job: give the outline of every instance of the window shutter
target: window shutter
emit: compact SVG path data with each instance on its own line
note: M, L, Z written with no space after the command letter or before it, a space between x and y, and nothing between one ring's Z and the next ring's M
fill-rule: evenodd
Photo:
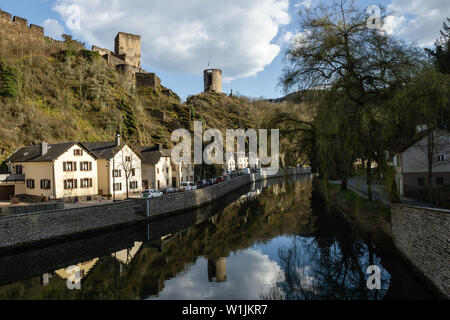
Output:
M63 162L63 170L64 172L68 170L67 169L66 162Z
M75 190L78 186L77 185L78 180L76 179L74 179L73 182L74 186L73 187Z
M89 162L89 171L92 171L92 162Z
M89 187L92 188L93 180L91 177L89 180Z
M77 171L77 162L73 162L73 171Z

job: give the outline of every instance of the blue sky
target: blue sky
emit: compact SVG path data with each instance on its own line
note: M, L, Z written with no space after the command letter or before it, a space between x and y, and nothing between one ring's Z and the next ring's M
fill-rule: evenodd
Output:
M200 93L203 88L202 71L209 64L223 69L225 79L223 89L225 93L233 92L252 97L274 98L285 95L277 85L283 64L283 56L291 38L304 30L299 30L297 13L299 8L314 5L314 1L308 0L219 0L191 0L183 2L172 0L99 0L93 1L77 0L1 0L0 9L27 19L31 23L45 26L46 34L56 38L63 31L86 43L89 49L93 43L112 50L115 35L120 31L142 34L142 64L145 70L157 73L165 86L175 91L184 99L189 95ZM382 5L387 7L394 13L385 24L393 34L423 46L430 46L438 35L444 18L450 15L450 2L446 0L417 0L413 2L406 0L362 0L355 2L362 8L366 8L370 5ZM78 8L80 15L79 28L71 22L74 5Z

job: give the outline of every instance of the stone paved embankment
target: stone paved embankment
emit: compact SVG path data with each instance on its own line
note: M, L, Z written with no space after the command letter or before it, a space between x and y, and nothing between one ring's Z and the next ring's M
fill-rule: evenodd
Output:
M309 173L305 170L297 169L281 170L277 175L268 176L254 175L246 175L206 188L190 192L181 193L148 200L142 199L134 199L107 204L102 204L84 207L84 206L69 209L49 211L38 213L26 214L4 217L0 217L0 252L23 246L33 245L43 241L55 241L63 238L78 236L88 232L94 232L116 228L122 226L145 221L149 218L158 218L167 217L173 214L195 209L209 204L246 185L258 181L285 176ZM149 206L149 217L147 217L147 202Z

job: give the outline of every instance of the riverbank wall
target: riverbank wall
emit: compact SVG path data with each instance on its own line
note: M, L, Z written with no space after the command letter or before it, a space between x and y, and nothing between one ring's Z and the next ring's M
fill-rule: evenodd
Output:
M391 204L391 221L392 235L395 245L405 259L409 261L417 270L421 274L435 287L439 290L442 296L447 299L450 299L450 271L449 267L450 259L450 210L427 208L398 204Z
M258 174L240 176L228 181L206 188L184 193L179 193L158 198L146 199L133 199L106 204L101 204L90 206L83 206L67 209L24 214L19 214L12 216L0 217L0 253L7 252L22 247L27 247L41 245L47 242L53 242L68 238L74 238L81 237L89 233L96 233L107 230L117 229L125 226L169 217L173 215L205 206L226 196L232 192L247 185L260 181L294 175L309 174L309 169L282 169L278 174L269 176Z
M450 210L426 208L392 203L388 208L390 214L389 221L383 218L384 206L381 202L371 202L359 195L358 201L351 197L351 201L337 188L329 192L331 205L337 210L352 228L358 234L367 241L375 243L377 250L381 250L386 254L392 254L399 255L414 272L419 279L438 297L444 299L450 299L450 271L448 267L450 259ZM316 178L313 184L315 190L325 198L323 183Z
M185 211L194 209L211 203L221 198L235 190L249 184L265 180L300 174L309 174L310 170L300 169L290 169L280 170L277 174L269 175L256 174L240 176L224 183L216 184L212 186L191 192L174 194L163 197L148 199L135 199L136 207L139 213L151 220Z

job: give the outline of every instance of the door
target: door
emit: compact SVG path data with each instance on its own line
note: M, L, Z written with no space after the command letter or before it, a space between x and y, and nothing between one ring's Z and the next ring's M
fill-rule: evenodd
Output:
M10 196L13 196L15 192L14 186L0 186L0 200L10 200Z

